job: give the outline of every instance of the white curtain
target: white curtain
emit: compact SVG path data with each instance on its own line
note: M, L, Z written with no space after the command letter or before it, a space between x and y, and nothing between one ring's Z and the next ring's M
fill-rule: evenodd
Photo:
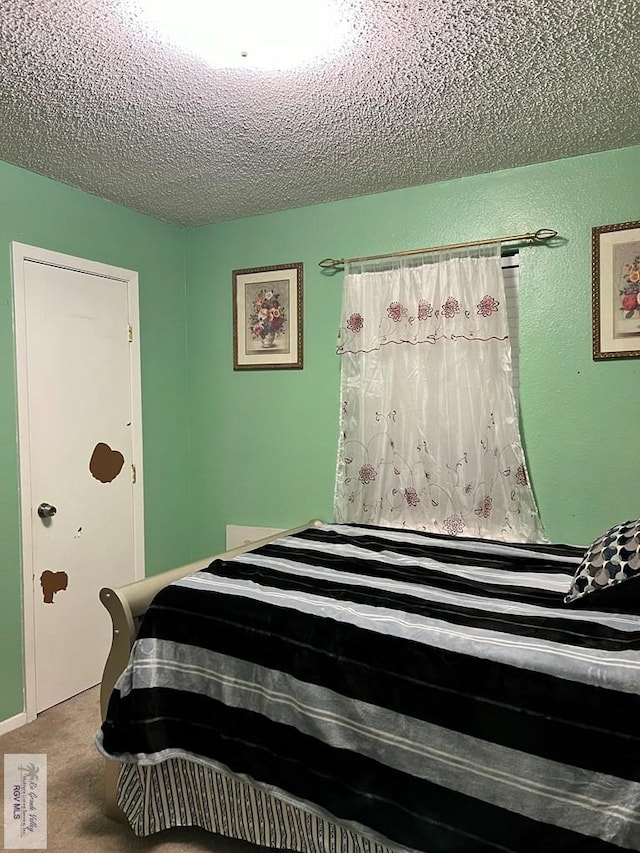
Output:
M334 508L335 520L424 530L446 534L525 542L546 541L529 482L511 382L511 357L499 247L431 254L346 266L338 353L341 358L341 411Z

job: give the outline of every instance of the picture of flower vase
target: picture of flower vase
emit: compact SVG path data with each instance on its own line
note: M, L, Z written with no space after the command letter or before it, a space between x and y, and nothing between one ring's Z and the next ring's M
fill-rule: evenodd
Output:
M302 369L303 361L302 262L281 265L232 270L232 280L234 301L233 320L233 370Z
M249 306L248 326L251 338L260 344L262 348L269 349L274 348L287 333L287 315L285 301L281 297L280 291L271 287L261 287L255 294Z
M592 227L592 308L593 354L594 360L640 357L640 220Z
M613 256L614 260L614 280L617 285L613 291L614 307L614 317L613 324L614 338L618 340L631 340L640 337L640 242L622 244L614 248Z
M640 254L636 254L629 262L624 264L621 284L619 288L620 306L620 311L623 312L625 319L633 319L636 314L640 317Z

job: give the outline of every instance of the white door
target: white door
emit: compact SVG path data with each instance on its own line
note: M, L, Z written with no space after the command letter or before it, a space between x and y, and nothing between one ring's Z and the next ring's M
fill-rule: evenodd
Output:
M111 621L98 599L100 588L132 582L142 574L142 525L139 360L137 341L137 277L133 273L14 244L14 265L25 590L25 639L28 718L100 682L111 639Z

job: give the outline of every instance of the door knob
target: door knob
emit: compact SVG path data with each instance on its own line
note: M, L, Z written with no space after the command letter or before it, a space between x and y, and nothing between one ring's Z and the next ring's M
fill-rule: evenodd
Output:
M50 518L54 516L57 512L57 508L49 503L44 502L39 505L37 510L38 514L41 518Z

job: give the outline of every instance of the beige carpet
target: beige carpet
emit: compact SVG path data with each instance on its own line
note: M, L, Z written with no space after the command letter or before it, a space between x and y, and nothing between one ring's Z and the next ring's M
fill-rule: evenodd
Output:
M42 713L34 722L0 737L0 791L4 791L4 753L43 753L47 755L48 793L48 850L57 853L134 853L138 851L160 851L164 853L211 851L218 853L257 853L263 849L246 843L224 838L195 829L167 831L146 839L138 839L127 826L108 819L103 810L103 774L104 760L94 746L93 737L100 723L99 691L96 687Z

